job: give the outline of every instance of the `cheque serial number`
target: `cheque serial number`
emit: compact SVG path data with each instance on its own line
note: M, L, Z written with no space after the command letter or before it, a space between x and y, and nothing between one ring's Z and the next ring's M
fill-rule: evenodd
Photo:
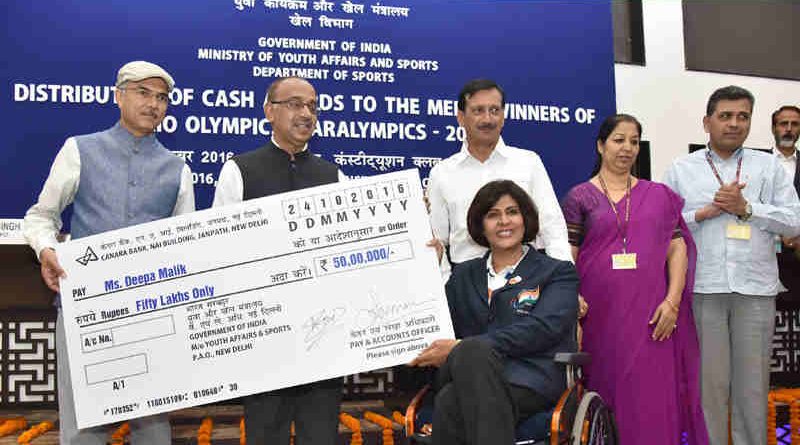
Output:
M105 415L110 415L115 416L127 413L133 412L139 408L139 403L132 403L130 404L110 407L105 409L104 412Z
M149 408L178 403L182 402L188 399L188 394L184 393L182 394L174 394L147 400L147 405Z

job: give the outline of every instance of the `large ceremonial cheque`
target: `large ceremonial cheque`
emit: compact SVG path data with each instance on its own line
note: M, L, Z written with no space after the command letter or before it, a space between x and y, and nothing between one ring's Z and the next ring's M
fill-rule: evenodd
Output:
M82 428L405 363L436 338L454 337L434 250L425 245L431 234L417 170L408 170L262 198L118 230L65 243L58 248L58 256L68 275L61 283L63 310L78 424Z

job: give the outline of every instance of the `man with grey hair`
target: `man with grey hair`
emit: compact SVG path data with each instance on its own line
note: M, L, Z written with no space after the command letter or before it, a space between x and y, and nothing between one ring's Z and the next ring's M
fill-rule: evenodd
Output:
M122 66L117 75L115 97L120 113L119 121L109 129L95 133L68 138L56 156L37 202L26 213L23 225L24 236L40 260L42 277L47 286L55 292L59 292L59 279L65 275L56 254L58 248L57 237L62 227L61 213L68 205L73 204L70 232L72 239L79 238L194 211L195 207L191 172L184 162L164 148L153 134L165 116L174 80L162 67L145 61L133 61ZM56 335L60 444L106 445L109 433L102 427L77 430L62 312L57 298L58 314ZM136 444L171 444L171 429L167 415L158 415L131 420L131 443Z
M784 105L772 113L772 131L775 141L773 153L783 167L793 184L796 191L800 196L800 163L798 163L798 155L797 142L800 137L800 108L793 105ZM779 309L782 303L800 303L800 237L794 238L782 237L778 256L779 275L781 282L786 288L786 292L780 294L778 298L778 305Z
M308 143L315 130L318 109L315 89L307 80L297 77L276 79L267 90L263 110L272 128L272 139L260 148L235 156L223 165L214 197L214 207L335 182L346 179L335 164L317 157L308 150ZM337 436L339 406L342 395L342 378L336 378L244 397L245 431L248 443L287 445L290 441L290 424L294 422L298 444L335 445Z
M754 98L750 92L736 85L715 90L709 99L703 125L710 138L707 147L676 160L667 171L664 182L684 198L683 216L697 245L698 255L692 307L701 349L701 381L702 403L711 444L728 444L728 416L730 407L732 441L736 445L766 443L766 424L770 358L775 315L775 297L779 289L778 272L775 254L775 235L795 237L800 233L800 202L785 170L773 155L742 147L750 129Z

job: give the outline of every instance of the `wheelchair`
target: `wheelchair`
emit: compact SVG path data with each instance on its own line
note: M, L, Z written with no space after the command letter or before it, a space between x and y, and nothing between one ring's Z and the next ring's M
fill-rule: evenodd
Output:
M516 431L516 445L618 445L618 437L613 414L598 394L584 388L581 377L581 366L587 365L590 359L589 354L578 352L576 353L559 353L555 355L554 361L565 365L567 369L567 389L562 395L553 409L532 416L519 422ZM425 385L414 397L407 408L405 418L405 433L411 445L424 445L432 443L431 427L433 416L433 405L434 395L430 385Z

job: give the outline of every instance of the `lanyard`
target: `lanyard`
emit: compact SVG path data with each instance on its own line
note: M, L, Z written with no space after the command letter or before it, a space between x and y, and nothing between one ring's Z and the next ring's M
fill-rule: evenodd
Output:
M706 159L720 185L721 186L725 186L722 179L712 159L710 154L710 150L706 152ZM736 177L736 182L738 183L740 179L741 167L742 166L743 154L739 159L737 164Z
M607 198L610 205L614 213L617 224L618 234L621 236L623 244L623 253L627 254L627 231L630 221L631 188L631 176L628 175L626 192L625 196L626 202L626 209L624 225L620 218L619 212L617 211L616 206L611 197L605 182L601 174L598 173L598 178L604 194Z

